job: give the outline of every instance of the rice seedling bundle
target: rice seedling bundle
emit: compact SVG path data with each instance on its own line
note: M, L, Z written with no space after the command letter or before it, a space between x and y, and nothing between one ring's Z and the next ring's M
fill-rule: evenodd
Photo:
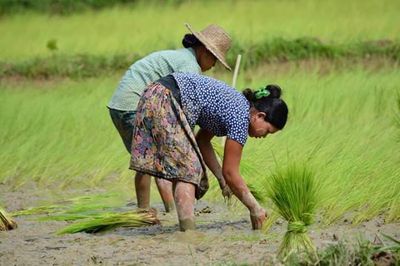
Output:
M291 165L284 171L279 171L271 176L269 181L270 185L268 194L275 206L276 210L288 223L287 231L280 246L278 255L284 262L291 254L304 255L308 258L313 258L316 253L315 248L311 240L307 234L307 227L312 224L317 201L317 185L313 173L304 166Z
M119 227L139 227L153 225L160 223L156 216L156 211L144 211L136 212L128 211L130 212L114 213L101 213L97 215L88 216L88 219L74 223L70 225L58 232L58 234L69 234L81 232L91 233L95 233L107 231Z
M3 231L12 230L18 227L16 223L11 217L4 209L0 208L0 231Z

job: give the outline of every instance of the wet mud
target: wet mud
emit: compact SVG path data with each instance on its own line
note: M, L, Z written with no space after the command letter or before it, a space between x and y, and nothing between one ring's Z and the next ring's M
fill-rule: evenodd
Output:
M197 227L196 231L180 232L176 212L164 213L162 202L151 205L158 210L158 217L161 221L161 225L138 228L121 228L108 232L96 234L79 233L70 235L57 235L56 232L70 223L60 221L37 221L37 216L23 216L15 218L19 228L15 230L0 233L0 265L192 265L237 264L278 265L275 255L286 228L286 223L279 221L275 223L267 234L252 230L249 215L239 204L233 207L226 206L223 202L219 203L203 201L197 201L196 206L195 218ZM322 228L317 224L311 227L309 231L312 239L319 249L342 239L356 238L361 236L373 241L377 233L381 232L400 238L400 223L385 224L382 218L378 217L373 220L354 226L346 221L342 221L327 228ZM38 205L36 203L44 199L49 193L35 189L31 190L18 190L12 191L4 186L0 186L0 201L10 211ZM123 207L124 210L135 209L135 204L131 203ZM98 191L85 191L85 193L98 193Z

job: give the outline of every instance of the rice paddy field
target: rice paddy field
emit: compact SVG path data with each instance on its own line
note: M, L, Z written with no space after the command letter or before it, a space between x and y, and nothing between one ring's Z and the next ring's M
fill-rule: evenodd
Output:
M317 249L320 265L399 265L400 216L400 33L400 2L392 0L348 1L287 0L281 1L191 1L138 1L133 5L123 5L62 15L26 10L0 16L0 205L13 215L19 227L15 230L0 232L0 265L40 265L44 264L79 265L103 264L108 265L180 265L184 264L231 265L299 265L295 260L282 261L276 256L287 225L268 197L271 175L294 164L304 166L312 172L317 184L315 216L308 232ZM70 64L68 68L89 69L86 75L54 75L45 73L49 68L40 69L41 75L24 75L36 71L35 60L42 60L55 68L62 68L54 58L84 56L91 58L111 58L116 55L145 55L151 51L180 47L181 38L186 32L183 22L189 22L197 30L213 22L225 28L244 54L236 88L241 90L247 87L255 89L270 83L279 84L283 89L283 96L289 107L289 120L283 131L263 139L249 139L245 146L240 170L247 183L256 189L269 216L263 230L252 232L247 210L235 199L225 202L214 177L210 176L211 188L204 198L196 204L197 231L178 232L176 213L164 213L156 187L152 187L152 205L157 211L160 224L138 228L123 227L97 234L56 234L75 220L98 213L136 210L133 173L129 168L129 157L110 119L106 106L128 64L112 71L97 73L99 66L95 60L88 60L85 66ZM364 52L362 56L320 57L311 53L296 57L284 57L285 53L296 54L297 50L278 45L279 55L271 61L259 56L256 63L246 64L246 51L280 38L291 41L307 38L345 47L360 43L390 44L390 55L378 53L372 56ZM375 257L368 252L380 244L389 249L391 243L397 243L397 251ZM233 75L218 68L206 74L231 84ZM27 69L16 74L1 71L12 64ZM337 256L328 263L324 260L334 249ZM213 143L217 151L221 149L219 139ZM233 60L237 54L229 54Z

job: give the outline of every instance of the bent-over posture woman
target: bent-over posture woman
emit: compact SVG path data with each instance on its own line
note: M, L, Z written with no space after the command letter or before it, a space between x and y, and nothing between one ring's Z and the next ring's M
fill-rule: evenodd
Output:
M181 231L195 228L194 215L194 208L195 198L200 199L208 189L208 182L206 174L206 165L217 178L226 182L226 184L220 184L222 188L227 185L238 198L249 210L253 229L259 229L266 217L265 211L253 197L240 174L239 167L243 148L248 136L258 138L264 137L280 130L286 125L288 109L284 101L280 99L281 89L275 85L269 85L264 89L257 91L246 89L242 94L222 82L209 77L191 73L173 73L148 86L142 95L138 105L132 141L131 169L169 181L173 184L174 198ZM219 164L211 144L211 139L215 136L226 136L222 169ZM201 128L194 137L193 129L196 124Z
M212 68L218 59L229 71L231 69L226 62L225 56L231 44L231 40L228 34L220 27L216 25L210 25L199 32L193 31L189 25L186 25L192 33L184 36L182 43L185 48L174 50L167 50L155 52L132 64L121 80L108 105L109 110L112 120L120 135L128 152L131 153L131 146L132 134L134 127L133 122L135 118L137 103L146 86L160 78L174 72L187 72L198 73L206 71ZM136 196L138 203L138 207L146 209L150 207L150 187L151 179L149 175L137 171L135 178L135 184ZM171 183L161 179L156 179L156 183L167 212L174 208L174 203Z

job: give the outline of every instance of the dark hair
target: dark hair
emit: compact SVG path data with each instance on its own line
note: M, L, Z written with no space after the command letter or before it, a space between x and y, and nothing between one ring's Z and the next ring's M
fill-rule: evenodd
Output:
M193 34L185 34L185 35L182 40L182 45L186 48L192 48L197 47L203 45Z
M279 129L283 129L286 123L287 119L288 112L288 108L285 102L280 98L282 89L277 85L268 85L264 88L269 92L269 95L260 97L261 96L256 97L257 90L256 92L248 88L243 91L243 94L250 103L250 105L258 110L258 111L267 113L265 120L273 125Z

